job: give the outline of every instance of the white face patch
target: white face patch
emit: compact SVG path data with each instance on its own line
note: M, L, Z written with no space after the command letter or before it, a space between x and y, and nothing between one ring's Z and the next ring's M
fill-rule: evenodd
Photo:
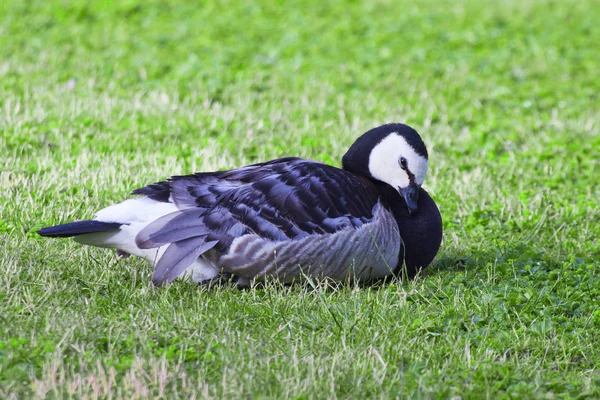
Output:
M408 143L405 138L396 133L392 133L385 138L373 148L369 157L369 171L374 178L390 185L396 189L409 186L410 180L408 172L412 173L415 178L415 183L420 186L423 182L428 168L428 162L426 158L418 154ZM407 160L407 172L401 168L399 161L402 156Z

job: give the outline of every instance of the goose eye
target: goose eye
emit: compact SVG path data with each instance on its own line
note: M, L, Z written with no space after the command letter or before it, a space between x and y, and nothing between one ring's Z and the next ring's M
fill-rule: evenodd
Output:
M407 162L406 158L402 157L400 157L398 161L402 169L405 170L407 169Z

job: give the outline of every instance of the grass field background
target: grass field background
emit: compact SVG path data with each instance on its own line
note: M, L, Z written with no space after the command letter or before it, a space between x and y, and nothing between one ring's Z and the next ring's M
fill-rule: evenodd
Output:
M0 4L0 398L141 398L148 397L393 398L529 398L600 397L600 188L600 78L600 8L596 1L317 1L204 2L180 1L7 1ZM407 122L421 133L430 150L430 171L424 185L438 203L444 220L444 242L435 263L415 280L376 287L272 286L241 291L234 288L199 288L183 281L158 290L150 284L151 267L136 259L118 260L111 251L85 248L67 240L44 240L34 233L39 227L91 217L95 210L125 198L132 189L174 174L230 168L290 154L339 165L342 154L359 134L379 124L392 121Z

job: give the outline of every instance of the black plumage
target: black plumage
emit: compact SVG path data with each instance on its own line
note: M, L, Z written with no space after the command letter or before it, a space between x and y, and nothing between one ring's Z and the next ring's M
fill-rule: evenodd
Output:
M421 270L433 261L441 245L443 233L442 217L436 204L427 191L421 188L418 199L418 211L411 215L406 211L404 201L397 191L383 188L384 195L393 212L401 234L402 242L395 274L412 278Z
M50 237L71 237L91 233L100 232L104 232L112 230L118 230L123 223L105 222L90 220L86 220L84 221L78 221L55 226L48 227L40 229L36 232L41 236Z

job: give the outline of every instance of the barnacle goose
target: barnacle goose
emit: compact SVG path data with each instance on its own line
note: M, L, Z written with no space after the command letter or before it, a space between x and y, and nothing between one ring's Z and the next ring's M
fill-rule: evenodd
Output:
M421 188L428 168L428 152L419 134L409 126L401 124L387 124L368 131L358 138L342 158L342 169L321 163L293 157L283 158L226 171L202 172L184 176L178 176L134 190L131 194L139 196L100 210L93 219L44 228L37 232L43 237L75 237L76 242L97 247L115 248L120 256L136 255L144 258L154 265L153 281L157 286L167 283L185 273L191 273L195 282L209 282L226 276L235 278L238 284L247 285L256 279L272 278L286 282L305 277L327 277L335 280L354 279L370 282L405 270L411 276L434 259L442 240L442 222L438 207L425 190Z

